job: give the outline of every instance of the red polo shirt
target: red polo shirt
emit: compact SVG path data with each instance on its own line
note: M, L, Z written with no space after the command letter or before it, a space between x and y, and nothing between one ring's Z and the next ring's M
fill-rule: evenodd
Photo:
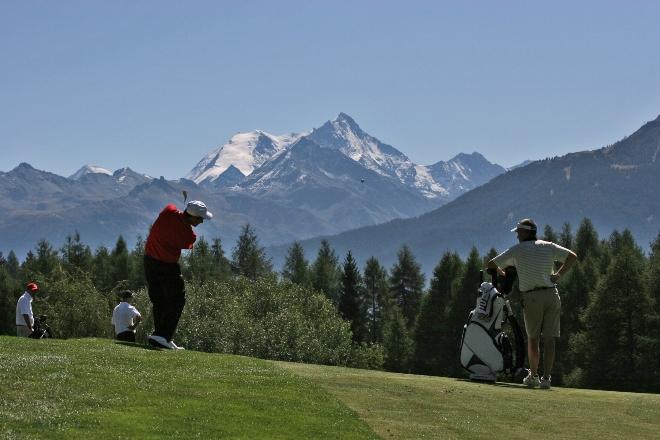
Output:
M168 204L161 212L152 226L146 242L145 253L149 256L159 261L167 263L177 263L182 249L191 249L196 239L196 236L192 229L192 226L185 222L183 213L177 210L176 206L172 204Z

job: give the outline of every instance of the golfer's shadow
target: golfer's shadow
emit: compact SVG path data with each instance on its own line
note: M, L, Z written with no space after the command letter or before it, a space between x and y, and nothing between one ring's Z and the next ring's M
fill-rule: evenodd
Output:
M142 349L154 351L162 351L162 350L156 347L147 344L135 343L123 341L119 341L115 340L115 344L122 345L129 347Z

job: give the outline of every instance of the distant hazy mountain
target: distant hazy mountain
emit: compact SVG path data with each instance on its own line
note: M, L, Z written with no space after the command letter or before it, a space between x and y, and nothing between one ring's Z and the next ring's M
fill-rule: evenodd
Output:
M189 199L203 199L214 214L214 219L197 228L197 233L208 238L221 237L225 244L225 250L230 253L244 223L252 223L264 244L279 243L316 235L320 231L335 233L339 230L304 210L280 204L274 201L257 199L247 194L211 192L189 180L168 181L161 178L147 181L124 193L118 193L106 185L108 181L94 183L71 180L23 164L8 173L0 173L0 209L4 212L0 219L0 251L6 253L12 249L21 255L34 248L38 240L46 238L56 247L60 246L67 236L79 231L84 242L94 247L100 244L112 246L120 234L131 244L138 235L146 238L151 224L166 204L175 203L183 210L182 190L189 192ZM111 178L103 173L86 177L91 179Z
M515 243L515 235L508 231L520 218L533 217L542 226L548 224L559 230L564 222L569 222L576 228L584 217L590 218L600 233L606 236L615 229L629 228L644 247L660 233L660 117L646 124L633 134L611 146L593 151L585 151L534 162L500 175L443 206L417 218L395 220L384 224L365 227L329 237L329 241L340 255L350 249L361 264L372 255L389 265L393 263L398 249L405 243L411 247L428 274L446 250L455 250L465 255L474 244L483 252L492 247L501 250ZM309 256L313 256L319 246L320 238L302 242ZM286 246L270 249L277 265L281 262Z
M437 207L504 171L478 154L459 155L449 161L427 167L412 163L404 154L363 131L352 118L343 113L310 132L279 136L260 131L238 134L203 158L184 179L170 181L155 179L127 168L111 172L103 167L86 165L67 179L23 163L9 172L0 174L0 209L4 210L0 223L0 251L14 250L24 252L43 237L57 245L77 229L88 244L95 246L101 243L111 245L120 233L131 243L137 235L146 235L151 222L166 203L180 201L183 188L192 196L205 201L216 217L213 222L205 222L200 231L210 237L218 236L232 243L245 223L251 223L256 229L263 244L269 245L339 232L403 217L417 216Z
M506 170L510 171L527 165L533 162L533 160L526 160L509 168Z

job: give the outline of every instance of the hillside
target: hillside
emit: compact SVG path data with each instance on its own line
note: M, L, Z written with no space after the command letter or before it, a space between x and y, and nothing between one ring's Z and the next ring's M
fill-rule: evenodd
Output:
M371 256L375 256L388 267L395 261L397 251L404 243L411 247L426 273L430 274L444 251L455 250L465 256L474 244L483 252L492 247L501 250L515 243L515 236L508 232L520 218L533 217L541 228L547 224L559 231L564 222L570 222L575 229L584 217L589 217L600 234L607 236L615 229L630 229L639 243L646 247L657 235L660 230L660 172L660 117L652 121L647 123L634 133L613 145L596 150L579 152L535 162L500 175L439 208L416 218L398 220L345 232L328 238L338 255L344 255L350 249L361 265ZM321 238L305 240L303 244L309 258L315 257ZM270 249L276 264L284 260L286 246Z
M268 361L244 357L193 352L170 352L94 339L37 341L7 337L0 337L0 437L28 439L126 438L155 439L165 438L310 439L442 438L447 439L584 439L655 438L659 428L660 396L557 388L550 391L532 390L509 384L494 386L451 379Z

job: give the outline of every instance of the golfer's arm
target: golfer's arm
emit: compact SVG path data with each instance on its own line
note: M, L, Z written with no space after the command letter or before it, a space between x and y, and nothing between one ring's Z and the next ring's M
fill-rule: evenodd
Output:
M30 321L29 315L27 314L22 314L22 315L27 327L31 330L32 330L32 325Z
M570 268L574 265L577 260L577 256L574 252L570 251L566 258L564 262L557 272L557 275L561 276L565 273L570 270Z

